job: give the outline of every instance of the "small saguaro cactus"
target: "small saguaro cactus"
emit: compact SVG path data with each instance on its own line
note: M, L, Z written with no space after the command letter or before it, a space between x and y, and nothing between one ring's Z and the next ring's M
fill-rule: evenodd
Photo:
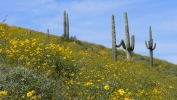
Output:
M151 27L149 27L149 40L147 45L147 42L145 40L145 44L147 48L148 50L149 48L150 54L150 66L153 66L153 51L156 47L156 43L155 43L153 48L153 44L152 33Z
M130 43L129 33L128 20L127 14L125 11L124 15L125 23L125 32L126 42L126 46L123 39L122 41L121 39L121 43L118 45L116 46L119 47L122 45L122 47L126 50L127 60L130 60L132 57L132 52L134 49L135 42L135 38L133 34L131 37L131 46Z
M75 35L74 38L74 44L75 44L77 39Z
M49 39L49 29L47 29L46 38Z
M30 34L30 30L31 29L27 28L26 33L29 34Z
M64 13L64 35L63 33L64 37L69 38L69 22L68 13L67 15L65 10Z

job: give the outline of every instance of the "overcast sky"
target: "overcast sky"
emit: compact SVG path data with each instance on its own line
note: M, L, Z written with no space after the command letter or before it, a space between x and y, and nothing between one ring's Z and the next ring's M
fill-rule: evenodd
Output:
M10 25L14 25L40 31L45 33L49 27L50 33L61 36L63 33L63 12L65 9L69 16L70 32L70 36L76 36L78 39L94 43L103 45L107 47L111 48L112 44L111 27L111 15L114 14L115 16L115 24L116 30L117 44L120 43L121 39L125 39L124 12L127 12L128 16L129 28L130 36L135 34L135 48L134 52L145 56L149 56L149 51L146 47L144 42L149 40L149 26L153 27L152 28L153 41L157 44L156 49L152 52L154 52L154 57L165 60L172 63L177 64L177 4L177 0L115 0L0 0L0 21L2 21L7 13L8 16L5 22Z

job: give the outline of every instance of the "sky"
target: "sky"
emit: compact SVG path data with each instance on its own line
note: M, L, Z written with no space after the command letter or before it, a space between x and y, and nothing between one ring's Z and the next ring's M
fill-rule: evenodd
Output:
M120 44L121 39L125 40L125 31L124 16L124 12L127 12L128 17L129 29L130 36L133 35L135 36L135 47L134 52L141 55L145 56L149 56L149 51L145 45L145 41L149 41L149 28L151 25L152 31L152 35L154 43L156 43L156 47L153 52L155 58L161 59L172 63L177 64L177 10L177 1L175 0L113 0L0 0L0 23L4 19L7 14L8 16L5 22L6 23L11 26L15 25L21 27L28 28L42 32L47 32L47 29L49 29L51 34L61 36L63 33L63 11L65 10L68 15L69 19L69 26L70 36L76 36L80 40L102 45L111 49L112 45L112 30L111 17L113 13L115 18L116 40L117 44ZM123 49L122 47L117 49Z

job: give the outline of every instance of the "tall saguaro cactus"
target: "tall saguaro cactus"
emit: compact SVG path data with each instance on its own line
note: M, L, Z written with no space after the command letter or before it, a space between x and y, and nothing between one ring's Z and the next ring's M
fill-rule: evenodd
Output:
M134 49L135 42L135 38L133 34L131 37L131 46L130 43L129 32L128 19L126 11L124 14L125 24L125 32L126 42L126 46L123 39L122 41L121 39L121 43L118 45L116 46L119 47L122 45L122 46L126 51L127 56L127 60L130 60L132 57L132 52Z
M64 22L64 34L63 34L65 38L66 36L66 11L64 9L64 20L63 18Z
M69 22L68 13L67 15L65 10L64 13L64 35L63 33L64 37L69 38Z
M152 33L151 27L149 27L149 40L147 45L147 42L145 40L145 44L147 48L148 50L149 48L150 54L150 66L153 66L153 51L156 47L156 43L155 43L153 48L153 44Z
M112 15L112 51L113 57L115 61L117 60L117 56L116 43L116 37L115 26L114 15Z
M66 20L67 24L67 28L66 35L68 39L69 37L69 22L68 13L66 17L67 17Z

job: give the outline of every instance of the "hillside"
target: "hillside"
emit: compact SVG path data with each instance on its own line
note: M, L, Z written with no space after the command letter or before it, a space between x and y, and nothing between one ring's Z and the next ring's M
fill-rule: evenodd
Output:
M159 59L154 59L154 67L149 66L149 57L138 55L140 54L133 53L133 60L129 61L125 60L126 55L123 50L117 50L118 54L118 61L115 62L112 57L112 50L103 46L92 43L77 40L75 44L73 38L67 39L61 36L51 35L53 34L46 35L45 33L39 32L16 26L9 26L6 24L0 24L0 94L0 100L10 100L8 99L17 100L177 100L177 65L175 65Z

